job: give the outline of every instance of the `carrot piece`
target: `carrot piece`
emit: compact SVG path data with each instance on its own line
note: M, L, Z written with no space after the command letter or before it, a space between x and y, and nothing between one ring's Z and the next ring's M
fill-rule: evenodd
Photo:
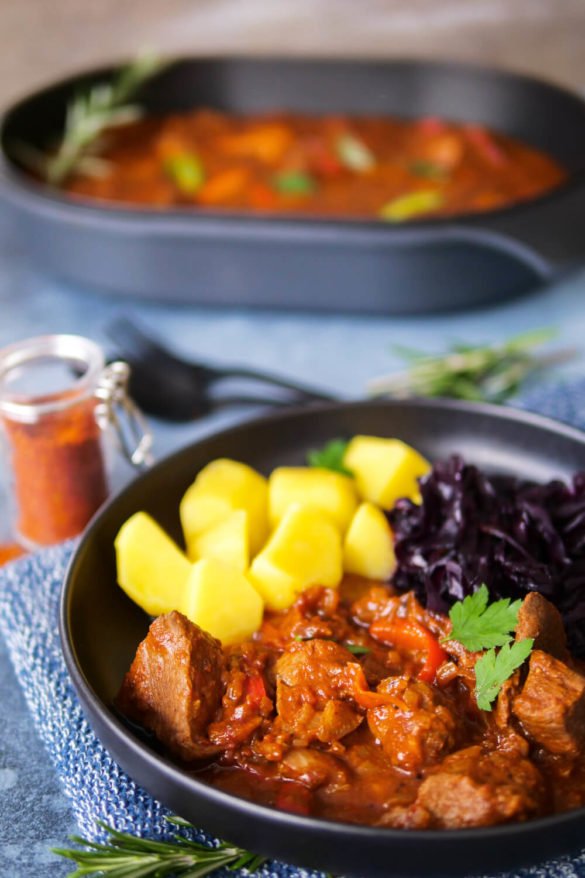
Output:
M250 173L248 169L241 167L232 167L222 171L212 176L205 181L197 194L197 199L199 203L206 205L215 205L223 203L240 194L246 187L249 181Z
M267 124L257 125L241 132L225 135L218 140L219 149L228 155L255 158L261 161L269 163L277 162L281 158L293 139L293 134L291 130L282 124Z
M262 182L258 182L250 187L248 198L250 206L254 208L268 210L275 209L279 205L279 201L278 197L272 189Z

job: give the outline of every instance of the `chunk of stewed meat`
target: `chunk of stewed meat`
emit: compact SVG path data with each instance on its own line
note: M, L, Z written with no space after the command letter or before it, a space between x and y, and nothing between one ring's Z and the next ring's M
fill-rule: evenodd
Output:
M215 721L208 726L209 739L226 751L232 750L248 741L258 732L269 725L273 710L272 692L268 682L272 659L271 653L260 645L249 641L238 646L226 647L224 654L225 663L222 678L222 696L221 709Z
M349 767L332 754L309 748L296 747L289 750L279 764L279 774L281 778L294 781L302 784L310 789L315 789L323 787L334 790L342 787L347 788L351 781L351 773Z
M573 756L579 756L585 750L585 677L570 668L562 662L540 649L531 653L528 674L520 693L513 702L513 711L528 736L534 741L552 753Z
M403 676L385 679L377 688L377 692L388 696L387 703L368 709L367 716L369 728L379 741L393 765L401 769L415 773L433 763L455 747L456 741L457 720L447 705L443 695L426 683Z
M558 659L568 663L570 659L562 617L557 608L537 592L531 592L522 602L519 610L515 638L517 642L526 638L534 638L533 648L546 652Z
M527 740L520 732L518 723L513 714L513 705L521 686L521 675L518 669L513 675L504 682L498 695L495 708L492 714L496 736L498 750L518 754L522 756L529 756L530 746Z
M156 619L151 625L147 636L139 645L133 662L124 679L116 701L117 707L125 716L153 732L161 743L180 759L189 761L207 756L211 747L205 736L206 727L221 702L223 657L221 643L179 613L174 611Z
M329 639L342 642L352 634L351 628L341 607L338 589L315 586L307 589L299 596L291 608L285 613L273 617L270 621L271 633L275 642L285 646L293 639Z
M350 666L355 666L355 659L347 649L332 641L315 639L293 643L279 658L276 665L276 703L282 729L293 737L295 744L305 746L314 740L329 743L339 740L356 728L363 719L352 700L354 684Z
M443 828L460 828L486 826L512 821L521 821L542 813L545 803L545 787L542 777L534 764L525 759L509 753L483 751L480 746L472 746L448 756L435 771L427 776L421 785L414 807L418 814L423 808L430 814L432 825Z
M352 603L350 612L353 618L360 624L369 626L374 620L384 617L394 617L401 605L401 598L395 594L394 590L384 585L377 585L369 588Z

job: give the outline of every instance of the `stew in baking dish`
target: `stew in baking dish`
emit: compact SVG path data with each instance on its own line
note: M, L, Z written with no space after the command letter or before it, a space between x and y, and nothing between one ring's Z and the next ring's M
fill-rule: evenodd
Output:
M463 124L436 118L409 120L389 117L311 116L282 113L242 116L204 108L180 115L146 118L109 131L100 154L100 175L73 175L64 186L69 193L121 204L161 208L178 207L343 218L379 219L391 223L493 210L537 197L562 183L568 175L555 160L530 146L476 124Z

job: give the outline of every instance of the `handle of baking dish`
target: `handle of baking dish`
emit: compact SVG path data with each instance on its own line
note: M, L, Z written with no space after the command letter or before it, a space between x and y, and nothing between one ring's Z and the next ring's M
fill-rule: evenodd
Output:
M521 264L532 273L537 281L555 281L585 264L585 237L583 230L585 219L585 179L582 175L561 191L529 203L519 205L492 215L472 218L468 224L456 224L450 229L454 239L498 252Z

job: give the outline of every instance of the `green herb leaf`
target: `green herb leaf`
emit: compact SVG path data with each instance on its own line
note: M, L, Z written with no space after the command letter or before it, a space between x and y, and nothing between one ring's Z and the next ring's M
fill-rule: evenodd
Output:
M383 205L379 212L380 218L389 222L401 222L415 217L433 213L441 207L444 201L443 195L435 190L422 190L405 194L390 201Z
M168 158L164 164L164 168L165 172L177 187L181 193L188 195L192 195L196 194L203 184L205 179L205 172L201 161L198 156L193 153L186 152Z
M448 174L445 168L438 164L425 160L421 159L413 162L409 165L410 172L420 177L433 180L443 180L447 178Z
M337 439L333 439L326 444L322 449L313 449L308 452L307 457L307 461L310 466L327 469L349 476L353 476L353 472L344 465L343 460L349 443L347 440Z
M336 152L339 159L344 166L349 169L360 172L368 171L375 166L376 162L373 154L369 148L359 139L351 134L347 133L341 135L336 142Z
M346 643L341 644L351 653L356 656L363 655L370 653L371 649L368 647L356 644ZM313 636L305 637L298 635L294 635L293 639L297 642L306 642L315 639ZM333 638L325 638L337 644L339 642Z
M53 848L53 853L75 862L78 867L76 871L70 874L70 878L107 875L111 878L171 878L200 878L225 867L229 869L245 868L252 872L261 865L264 859L241 848L222 842L215 848L211 848L176 834L173 841L165 842L142 838L118 831L99 821L100 826L107 831L110 838L105 844L90 841L78 836L72 836L70 840L83 848ZM170 822L185 829L193 826L180 818L170 818Z
M276 175L274 179L274 185L278 192L282 194L299 195L304 195L312 193L316 188L314 179L310 175L300 172L291 172L282 172Z
M476 687L475 692L477 704L481 710L490 711L495 700L503 684L523 663L531 652L534 642L533 638L527 638L512 644L507 643L497 652L492 648L477 661L475 668Z
M371 648L362 645L345 643L344 646L349 652L356 656L363 655L367 654L371 652Z
M368 389L371 395L388 395L398 398L414 396L460 398L502 403L514 395L526 379L539 372L573 358L576 352L571 349L541 353L534 349L550 340L554 334L553 329L549 328L515 336L500 344L473 347L459 344L452 345L446 355L429 355L410 350L396 349L398 354L409 363L406 371L375 379L369 383Z
M449 614L452 624L451 633L442 641L456 640L468 650L474 652L504 645L512 639L511 633L516 627L518 620L518 612L522 602L520 599L511 603L509 598L498 600L488 605L489 593L486 585L482 584L475 593L456 603L451 607Z

